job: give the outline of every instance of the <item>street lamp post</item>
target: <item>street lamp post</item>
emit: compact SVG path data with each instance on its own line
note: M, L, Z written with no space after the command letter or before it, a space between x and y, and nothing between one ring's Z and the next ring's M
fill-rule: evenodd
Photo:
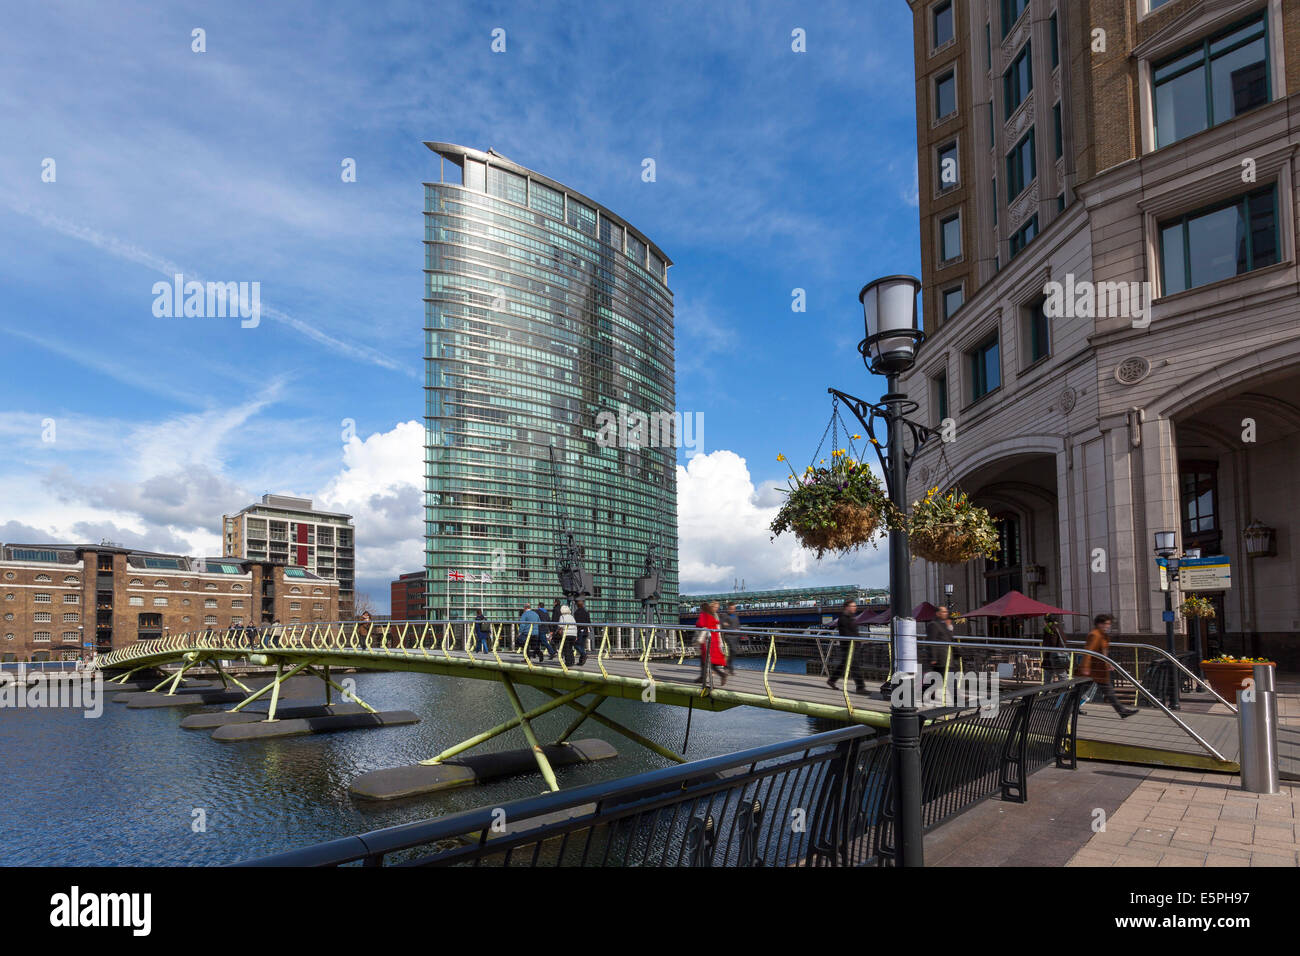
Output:
M1165 610L1163 615L1165 624L1167 652L1172 656L1176 656L1172 596L1174 584L1178 579L1181 557L1177 550L1175 533L1171 531L1157 531L1155 535L1155 551L1157 556L1165 559L1167 583L1164 595ZM1180 710L1179 693L1179 678L1171 666L1171 670L1167 700L1168 707L1172 710Z
M871 282L860 291L866 335L857 348L871 373L886 376L886 392L876 404L869 403L834 389L827 390L847 405L864 427L879 458L891 502L901 513L906 511L907 475L916 452L935 432L905 417L919 407L898 389L898 378L914 365L916 350L925 337L917 326L916 297L921 282L911 276L890 276ZM923 845L921 811L921 722L916 699L916 622L909 616L911 607L908 538L901 528L891 528L889 535L889 558L892 658L895 670L881 690L889 694L894 781L895 862L901 866L923 866ZM876 431L883 426L886 440L879 441Z

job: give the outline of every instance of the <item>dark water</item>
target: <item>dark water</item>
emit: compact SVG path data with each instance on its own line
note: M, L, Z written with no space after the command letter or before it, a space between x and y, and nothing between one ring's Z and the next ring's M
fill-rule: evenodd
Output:
M218 744L204 731L181 730L184 715L223 707L130 710L110 700L117 691L106 690L103 716L87 720L75 709L0 709L0 864L111 865L209 865L248 859L354 833L535 795L546 789L539 773L394 804L358 804L349 797L348 784L359 773L418 762L473 734L514 716L501 685L490 682L404 673L355 674L357 694L378 710L409 709L422 718L414 725L246 743ZM805 717L739 706L723 713L693 711L687 758L697 759L805 736L828 728ZM555 771L562 789L658 768L670 763L598 724L588 721L573 736L606 738L620 750L618 759ZM688 712L684 709L609 698L600 712L681 753ZM544 743L559 736L576 714L562 707L533 722ZM526 747L517 729L484 744L481 751ZM543 702L537 690L519 687L525 708ZM194 810L205 811L206 832L193 832ZM762 667L761 660L743 659L736 666ZM783 669L802 670L802 661L789 661Z

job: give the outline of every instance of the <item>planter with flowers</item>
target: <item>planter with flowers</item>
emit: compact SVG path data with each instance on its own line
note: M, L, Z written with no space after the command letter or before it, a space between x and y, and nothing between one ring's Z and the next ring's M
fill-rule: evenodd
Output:
M999 538L996 524L987 510L971 503L963 491L940 495L937 487L930 489L922 500L913 503L906 522L911 555L939 564L960 564L980 556L996 556L999 548Z
M875 545L875 539L891 513L891 507L883 486L865 463L855 460L843 449L833 450L830 463L823 459L820 467L809 466L801 477L792 470L785 501L770 526L773 537L791 531L804 547L812 549L820 559L827 551L842 553L853 551L869 542ZM778 461L786 462L785 455L778 455Z
M1234 657L1230 655L1221 655L1215 658L1201 662L1201 667L1206 680L1217 693L1230 703L1235 703L1235 693L1242 689L1244 681L1252 677L1254 665L1262 664L1276 667L1275 662L1262 658Z

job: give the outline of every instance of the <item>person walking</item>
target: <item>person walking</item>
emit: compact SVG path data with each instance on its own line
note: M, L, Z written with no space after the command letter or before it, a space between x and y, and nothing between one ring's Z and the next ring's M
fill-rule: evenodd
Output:
M584 666L588 656L588 644L590 636L589 626L591 621L590 613L586 607L584 599L579 598L573 613L577 628L575 647L578 654L577 666Z
M1126 708L1121 705L1111 684L1109 663L1105 660L1089 655L1084 655L1079 669L1081 676L1090 678L1104 700L1112 706L1122 719L1137 713L1137 708ZM1107 655L1111 641L1109 635L1113 625L1113 616L1106 614L1098 614L1094 620L1094 626L1087 638L1086 649L1101 655Z
M726 610L721 616L720 621L722 629L722 635L727 647L727 674L734 674L734 661L740 646L740 638L739 631L741 626L735 603L729 603Z
M575 643L577 638L576 620L568 604L562 604L558 609L558 618L557 635L559 642L557 646L566 666L575 663L576 655Z
M725 686L727 675L725 667L727 660L722 648L722 643L717 615L719 605L715 600L704 603L697 621L697 640L700 651L701 676L693 682L707 684L710 666L720 678L721 685Z
M938 606L935 615L926 625L926 640L934 642L952 642L954 635L954 629L949 608L945 606ZM928 645L927 651L931 672L938 672L941 662L948 659L951 648L943 646L942 643Z
M1066 644L1059 616L1049 613L1045 618L1042 642L1043 648L1059 648L1059 650L1046 650L1042 656L1043 684L1049 684L1066 679L1069 666L1069 657L1065 652Z
M355 632L356 640L360 646L364 646L373 625L372 625L370 612L364 610L358 621Z
M477 609L474 621L474 627L479 651L483 653L491 653L490 627L484 614L482 609Z
M516 646L516 650L528 654L530 647L530 642L535 641L540 630L540 619L537 612L530 606L526 606L519 619Z
M547 612L544 600L540 599L537 602L536 613L540 622L536 635L537 639L536 643L537 659L539 663L544 660L543 653L549 652L550 659L555 659L556 651L551 639L553 628L551 623L554 618Z
M838 619L837 628L841 638L856 638L860 634L857 619L857 603L851 599L845 602ZM838 641L829 668L828 685L833 690L837 689L837 681L843 673L852 643L851 639ZM865 678L865 647L854 648L852 663L848 665L858 693L868 694Z

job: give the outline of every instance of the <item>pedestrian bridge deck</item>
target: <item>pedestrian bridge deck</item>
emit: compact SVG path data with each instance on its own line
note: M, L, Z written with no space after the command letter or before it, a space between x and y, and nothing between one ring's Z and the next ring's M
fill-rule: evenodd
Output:
M206 661L235 660L284 666L349 667L378 671L407 671L530 685L552 696L574 692L716 711L748 706L887 728L890 703L879 696L877 682L869 683L870 695L847 689L852 680L833 690L819 674L779 669L781 659L826 660L830 642L796 635L772 635L762 669L740 666L723 682L715 674L709 687L701 687L699 661L686 649L691 629L667 629L671 640L647 641L641 658L609 657L609 633L581 668L554 660L539 664L510 649L498 629L492 653L466 648L451 628L412 627L393 640L396 627L360 635L353 626L282 628L264 647L261 634L207 632L139 642L97 660L98 668L131 669L177 664L187 668ZM1106 705L1093 701L1079 719L1078 736L1079 757L1230 772L1237 771L1236 716L1185 711L1179 717L1226 759L1219 760L1161 710L1147 709L1123 721ZM1285 728L1280 743L1285 776L1300 772L1300 729ZM953 715L952 701L941 700L938 706L918 701L923 716L938 719ZM864 655L887 653L877 637L854 642ZM1011 692L1025 685L1002 679L1003 692ZM676 655L663 660L650 653L672 654L676 642Z

